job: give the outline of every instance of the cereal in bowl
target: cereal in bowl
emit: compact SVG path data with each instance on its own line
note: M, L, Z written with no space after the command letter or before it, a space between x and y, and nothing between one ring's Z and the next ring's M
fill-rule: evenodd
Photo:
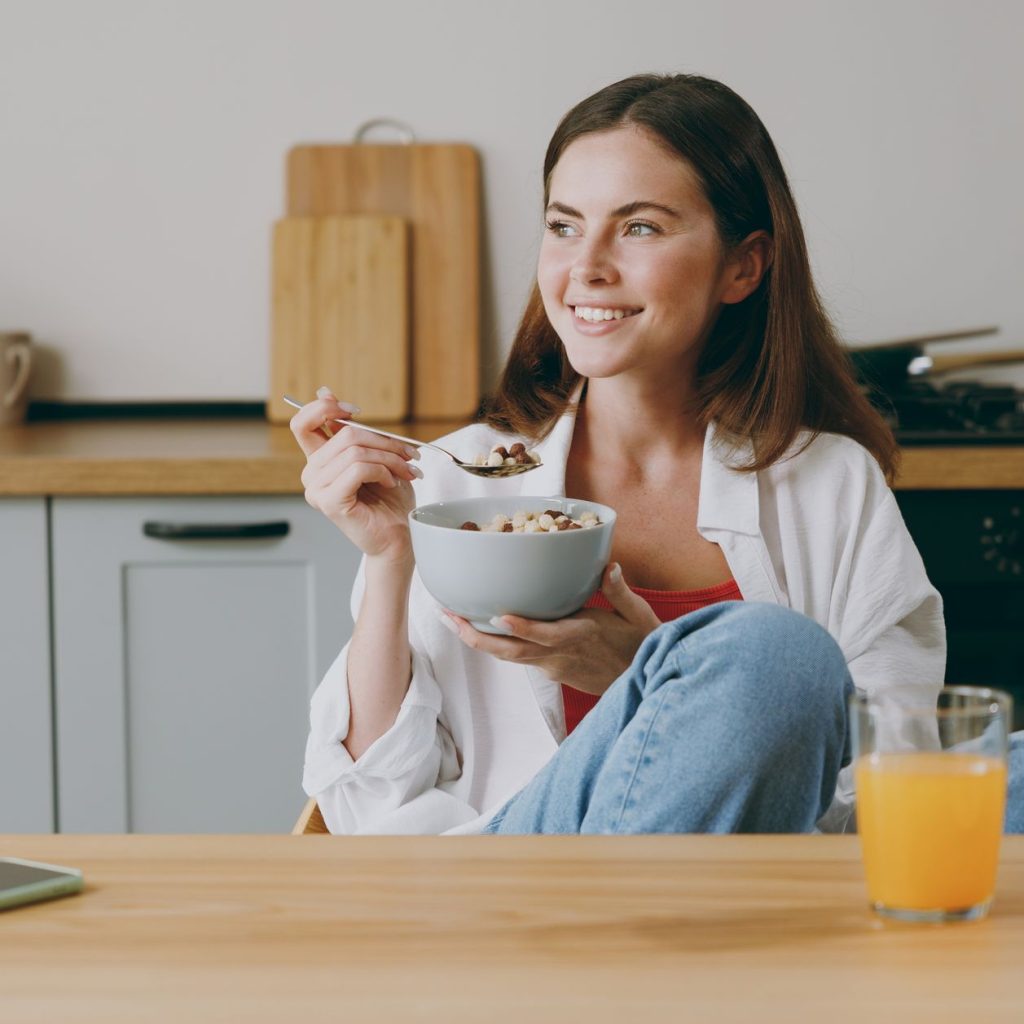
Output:
M482 532L521 533L549 533L588 528L600 525L602 520L592 511L584 511L578 519L569 516L560 510L549 509L541 512L516 511L511 517L498 513L489 523L481 524L471 521L464 522L459 529Z

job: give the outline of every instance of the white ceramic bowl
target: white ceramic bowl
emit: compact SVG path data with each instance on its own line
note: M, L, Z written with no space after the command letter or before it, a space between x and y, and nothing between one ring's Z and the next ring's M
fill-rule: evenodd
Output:
M421 506L409 513L411 537L417 568L426 589L442 606L471 621L478 630L491 633L502 632L488 621L494 616L513 614L539 620L554 620L576 613L598 586L610 556L616 512L604 505L578 499L512 495L505 497L460 499ZM555 508L576 519L589 510L601 520L598 526L552 533L503 533L461 530L462 522L488 523L499 513L510 516L517 511L538 512Z

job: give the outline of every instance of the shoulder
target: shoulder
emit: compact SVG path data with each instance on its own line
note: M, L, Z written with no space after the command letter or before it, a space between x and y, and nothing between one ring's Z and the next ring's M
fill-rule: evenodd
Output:
M824 484L828 486L845 485L859 486L880 483L886 487L884 475L877 461L867 449L850 437L833 433L821 433L815 436L805 430L798 436L785 455L766 471L779 480Z
M768 490L778 496L787 495L791 501L814 514L827 517L831 514L845 518L844 514L858 516L894 500L882 469L869 451L852 438L832 433L821 433L816 436L804 431L780 460L758 474L762 492Z

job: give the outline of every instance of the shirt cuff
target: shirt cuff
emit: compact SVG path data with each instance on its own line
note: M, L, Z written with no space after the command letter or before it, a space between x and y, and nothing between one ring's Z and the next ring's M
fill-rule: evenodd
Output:
M412 679L393 726L376 740L356 761L342 744L348 733L351 712L347 675L347 658L350 645L346 645L330 668L314 694L310 706L310 731L306 747L303 787L307 795L315 797L330 786L351 783L368 788L376 788L410 773L433 753L437 737L437 721L441 708L441 693L424 657L412 650Z

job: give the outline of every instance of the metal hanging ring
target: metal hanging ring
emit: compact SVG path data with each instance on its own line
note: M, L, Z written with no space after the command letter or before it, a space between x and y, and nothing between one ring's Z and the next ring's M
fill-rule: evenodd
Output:
M409 125L399 120L385 117L372 119L365 122L357 128L354 137L354 143L364 142L367 134L377 128L384 127L393 129L399 133L401 144L411 145L415 140L414 132Z

